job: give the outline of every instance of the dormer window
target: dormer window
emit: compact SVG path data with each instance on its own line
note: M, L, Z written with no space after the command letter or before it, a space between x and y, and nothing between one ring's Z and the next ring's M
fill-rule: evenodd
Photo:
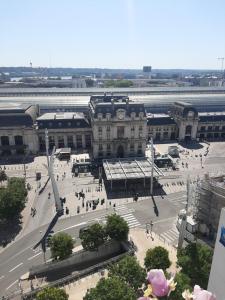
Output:
M134 119L136 115L136 113L134 112L131 113L131 118Z
M194 112L193 111L189 111L188 113L188 117L192 117L190 118L194 117Z
M102 120L102 113L98 113L98 120Z
M111 114L109 113L106 114L106 119L109 120L110 120L111 116Z
M139 116L141 120L144 116L144 113L142 112L141 113L140 111Z

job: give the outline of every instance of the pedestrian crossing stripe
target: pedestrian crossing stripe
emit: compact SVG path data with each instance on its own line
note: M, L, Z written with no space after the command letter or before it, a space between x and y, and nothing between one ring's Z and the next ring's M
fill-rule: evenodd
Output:
M175 228L173 228L165 232L160 235L162 237L170 243L172 243L177 242L179 237L179 233L177 229Z
M115 209L116 213L120 215L128 224L129 228L133 228L142 225L139 222L131 212L134 212L134 209L128 209L126 206L122 205L120 206L119 206Z

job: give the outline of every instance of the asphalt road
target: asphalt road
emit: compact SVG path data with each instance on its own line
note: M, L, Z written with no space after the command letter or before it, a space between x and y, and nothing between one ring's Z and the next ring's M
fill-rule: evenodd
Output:
M45 232L47 228L46 224L28 234L22 237L11 244L0 254L0 296L9 295L19 289L18 283L18 279L27 272L31 266L43 263L43 254L40 246L35 250L33 250L33 246L38 242ZM158 196L154 198L155 204L151 198L133 203L125 205L139 222L141 227L145 227L152 219L154 225L153 227L153 231L160 234L172 227L176 219L178 213L184 206L185 194L183 191L165 196ZM77 240L76 245L79 245L78 233L81 227L98 220L103 220L105 215L112 213L114 209L110 209L106 210L101 210L82 215L74 216L61 219L60 218L53 229L55 233L62 231L69 233L74 238ZM46 256L46 260L50 260L50 251L47 249ZM155 213L154 206L157 205L158 217Z

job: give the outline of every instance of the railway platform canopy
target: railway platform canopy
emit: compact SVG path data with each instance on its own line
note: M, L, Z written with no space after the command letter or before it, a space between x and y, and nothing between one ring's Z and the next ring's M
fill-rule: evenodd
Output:
M111 185L111 190L113 182L117 181L124 181L126 189L128 181L143 179L144 187L146 186L147 179L151 179L152 169L152 163L150 158L144 157L137 157L133 158L127 158L103 159L103 166L107 182L110 181ZM153 177L158 178L165 175L154 163L153 168Z

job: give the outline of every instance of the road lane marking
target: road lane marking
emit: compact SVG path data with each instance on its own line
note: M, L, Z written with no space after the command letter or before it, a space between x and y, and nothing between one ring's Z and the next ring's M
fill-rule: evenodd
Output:
M175 219L174 220L178 218L176 217L169 217L171 218L164 219L157 221L153 222L153 225L159 223L171 220Z
M60 232L64 231L77 227L84 225L88 224L86 223L88 222L81 222L83 223L76 224L66 228L60 230L55 232L55 234Z
M40 255L42 252L40 252L38 253L33 256L27 259L30 260L31 260L36 257Z
M14 282L5 289L7 290L9 289L18 282L18 280L17 280Z
M0 280L4 278L5 276L4 275L0 277Z
M9 271L10 272L14 271L16 269L22 265L24 264L22 263L19 264Z

